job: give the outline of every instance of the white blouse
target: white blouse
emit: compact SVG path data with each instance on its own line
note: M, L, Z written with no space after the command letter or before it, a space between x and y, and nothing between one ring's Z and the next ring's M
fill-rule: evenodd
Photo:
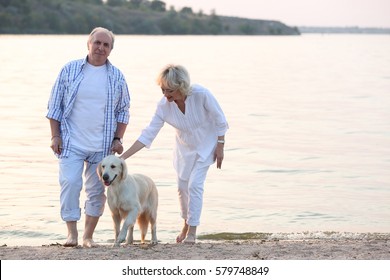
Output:
M182 179L187 180L194 165L197 160L201 161L206 165L211 165L214 161L214 153L217 143L217 137L225 135L228 128L228 124L224 114L220 106L215 98L209 90L199 85L191 85L190 92L185 101L185 114L182 113L175 102L169 102L164 96L158 104L154 115L150 123L142 132L138 140L149 148L160 130L166 122L176 129L176 137L173 163L178 175Z

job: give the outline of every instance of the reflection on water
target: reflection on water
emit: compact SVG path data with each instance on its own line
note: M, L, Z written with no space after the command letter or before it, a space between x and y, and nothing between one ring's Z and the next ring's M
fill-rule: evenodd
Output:
M182 63L190 70L193 81L210 88L220 102L228 118L230 128L226 136L225 157L222 170L211 167L206 184L202 223L198 230L201 235L211 234L212 239L237 237L250 239L252 235L271 238L278 234L313 234L338 236L339 233L390 232L390 97L389 54L390 36L332 35L327 36L306 35L297 37L149 36L117 36L117 44L109 58L126 76L132 96L131 119L124 141L127 148L137 137L142 129L148 122L161 95L154 78L166 63ZM2 44L0 76L0 175L1 179L0 232L1 245L37 245L62 242L66 234L66 227L59 214L58 162L49 149L50 136L49 123L45 118L47 101L51 87L60 69L68 60L83 57L86 53L86 36L0 36ZM149 151L145 149L127 161L131 173L146 173L156 181L159 190L158 237L162 242L173 242L182 224L179 209L172 161L173 129L165 126ZM108 206L96 229L95 240L102 243L112 242L113 236L112 222ZM78 227L83 230L84 217ZM139 238L138 228L134 238ZM239 233L254 233L248 236Z

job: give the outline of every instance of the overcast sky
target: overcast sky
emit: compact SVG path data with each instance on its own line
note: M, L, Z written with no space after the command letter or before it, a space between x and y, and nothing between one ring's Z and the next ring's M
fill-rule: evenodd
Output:
M217 15L245 17L247 18L271 20L277 20L291 26L337 26L382 27L390 28L390 0L161 0L166 3L168 9L172 5L177 9L184 7L191 7L195 13L201 9L205 14L210 14L210 11L214 9Z

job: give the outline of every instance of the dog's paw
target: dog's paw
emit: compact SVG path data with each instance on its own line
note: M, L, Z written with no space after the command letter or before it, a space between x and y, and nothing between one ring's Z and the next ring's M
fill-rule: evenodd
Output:
M126 237L126 235L122 235L120 234L117 239L116 242L117 243L123 243L125 241Z

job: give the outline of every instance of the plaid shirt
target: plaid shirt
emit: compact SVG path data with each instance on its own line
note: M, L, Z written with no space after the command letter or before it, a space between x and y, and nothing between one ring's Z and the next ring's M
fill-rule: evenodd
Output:
M63 145L61 154L57 157L68 157L71 143L70 142L70 135L68 119L72 110L76 95L80 84L84 77L83 72L83 68L87 62L87 58L68 62L62 69L52 89L48 105L48 109L47 118L56 120L60 122L60 128ZM105 111L105 119L103 139L103 157L111 153L110 150L118 122L127 124L129 120L130 95L128 89L124 76L120 70L107 61L108 81L107 79L108 86L107 99Z

